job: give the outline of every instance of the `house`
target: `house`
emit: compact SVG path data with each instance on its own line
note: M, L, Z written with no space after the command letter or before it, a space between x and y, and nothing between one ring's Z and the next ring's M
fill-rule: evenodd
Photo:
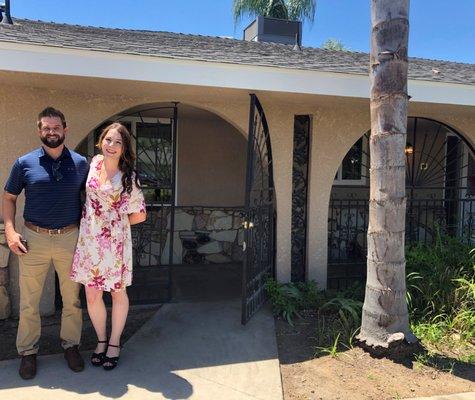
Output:
M121 120L133 132L138 156L137 166L149 207L148 223L134 229L135 291L131 295L136 302L163 301L174 296L178 278L189 285L215 280L224 291L243 285L243 321L247 320L262 301L264 279L273 272L279 281L314 280L321 288L336 287L360 275L364 264L368 189L368 135L370 128L368 54L332 51L289 44L262 42L164 32L110 29L14 19L12 24L0 23L0 151L3 161L0 171L0 181L5 182L14 159L38 145L35 127L37 112L50 104L64 111L70 128L67 145L91 157L99 129L109 121ZM475 65L413 58L409 62L409 113L407 146L408 240L432 240L437 225L471 241L474 205ZM8 262L10 274L9 291L14 314L17 306L17 260L11 256ZM51 310L54 303L54 277L49 277L43 300L43 311ZM22 225L21 201L17 224ZM208 278L199 280L201 271Z

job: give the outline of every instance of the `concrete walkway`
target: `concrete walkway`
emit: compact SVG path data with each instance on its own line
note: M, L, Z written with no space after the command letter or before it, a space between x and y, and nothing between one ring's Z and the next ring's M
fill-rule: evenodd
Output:
M87 363L85 371L76 374L68 369L62 355L43 356L38 358L38 373L34 380L24 381L18 375L19 359L0 362L0 399L10 400L93 399L115 398L148 400L156 399L245 400L251 399L282 400L282 390L275 335L274 321L269 309L261 310L244 328L240 323L240 305L238 301L165 304L124 346L118 368L108 372Z

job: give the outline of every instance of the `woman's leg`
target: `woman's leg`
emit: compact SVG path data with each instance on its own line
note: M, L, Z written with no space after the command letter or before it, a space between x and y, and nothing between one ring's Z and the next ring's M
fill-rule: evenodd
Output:
M90 318L96 332L97 337L99 341L107 341L106 322L107 317L107 313L105 305L103 299L103 291L92 288L86 286L85 290L87 302L87 307ZM104 352L107 346L107 342L105 343L98 343L95 350L95 353L99 353Z
M112 345L120 345L120 340L126 321L129 308L129 301L126 290L124 290L113 292L111 292L112 300L112 327L111 334L108 342ZM119 355L120 349L116 347L108 347L107 354L108 357L115 357Z

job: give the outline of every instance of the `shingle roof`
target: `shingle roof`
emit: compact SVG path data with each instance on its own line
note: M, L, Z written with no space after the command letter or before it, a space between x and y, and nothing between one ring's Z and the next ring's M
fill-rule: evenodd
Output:
M315 48L303 47L301 51L296 50L290 45L246 41L226 38L155 31L129 30L80 26L19 19L14 19L14 25L0 24L0 41L33 44L39 45L151 56L250 65L279 67L293 69L316 70L355 74L368 74L369 57L367 53L334 51ZM415 58L410 58L409 67L409 79L469 84L475 84L475 64L470 64Z

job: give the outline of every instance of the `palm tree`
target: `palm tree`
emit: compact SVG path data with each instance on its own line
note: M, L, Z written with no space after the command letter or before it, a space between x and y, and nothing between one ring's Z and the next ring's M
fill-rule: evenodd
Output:
M404 239L405 233L405 158L404 149L406 141L408 95L407 86L408 56L407 57L409 24L408 20L409 0L371 0L371 11L372 27L370 61L371 96L370 179L369 222L367 237L368 248L367 261L367 279L360 334L358 338L362 344L374 349L390 349L400 343L414 343L416 339L410 330L406 300Z
M299 20L307 20L313 23L316 5L316 0L234 0L233 7L234 16L236 22L245 15L254 16L261 15L267 17L271 17L280 19Z

